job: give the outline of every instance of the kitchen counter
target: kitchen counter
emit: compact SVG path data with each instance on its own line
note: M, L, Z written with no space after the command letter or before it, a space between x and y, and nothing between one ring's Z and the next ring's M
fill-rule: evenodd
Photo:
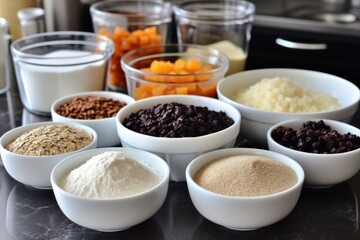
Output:
M72 222L64 216L58 206L51 190L39 190L22 184L11 178L7 173L4 167L0 163L0 240L16 239L23 240L45 240L116 239L179 240L230 240L249 239L256 240L260 239L295 240L356 240L360 239L359 220L360 210L358 204L360 197L360 172L349 181L324 189L314 189L304 188L295 209L284 219L279 222L267 227L252 231L234 231L215 224L202 217L194 207L189 196L186 183L182 182L170 182L168 194L165 202L159 211L152 217L146 221L129 229L119 232L109 233L99 232L84 228ZM261 28L283 30L294 30L304 32L330 34L340 37L360 37L360 24L358 20L348 23L329 22L313 19L314 14L323 11L324 4L318 5L322 1L298 0L253 0L257 7L257 13L254 24L255 28ZM41 121L49 121L50 117L40 117L32 114L24 109L19 99L19 93L13 89L5 94L0 94L0 136L12 128L29 123ZM327 10L337 13L350 12L356 15L356 11L341 8L336 7ZM353 125L360 127L360 110L353 119ZM243 140L238 146L253 147L251 143ZM262 59L255 55L256 61ZM265 66L270 66L268 61Z
M322 240L341 239L345 240L360 239L358 200L360 196L360 173L348 181L326 189L313 189L303 188L298 204L288 217L277 223L257 230L244 232L231 230L215 224L203 218L194 207L189 196L186 183L182 182L171 182L165 203L155 215L146 221L129 229L119 232L109 233L99 232L84 228L72 222L64 216L58 206L51 190L39 190L22 184L16 181L9 176L3 166L0 166L0 235L2 240L19 239L29 240L95 239L138 239L171 240L201 240L264 239L290 239ZM0 95L0 119L1 123L0 136L12 127L32 122L49 120L49 117L39 117L28 112L22 106L17 92L12 91L7 94ZM353 124L360 127L360 112L355 117ZM251 147L251 143L245 141L240 143L240 146Z

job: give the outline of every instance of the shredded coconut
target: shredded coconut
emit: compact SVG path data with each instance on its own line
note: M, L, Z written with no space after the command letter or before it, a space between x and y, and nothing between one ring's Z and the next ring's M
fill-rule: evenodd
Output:
M108 151L93 157L85 163L77 168L72 170L62 178L59 185L67 192L83 197L92 198L99 198L104 199L122 197L134 195L152 188L160 182L161 178L159 174L149 167L133 159L126 154L121 152L116 152Z
M316 92L309 88L304 87L286 78L274 77L276 78L265 78L248 88L240 89L233 99L233 100L242 104L262 110L281 112L298 113L302 112L306 113L311 112L319 112L331 110L341 107L341 105L336 98L322 92Z

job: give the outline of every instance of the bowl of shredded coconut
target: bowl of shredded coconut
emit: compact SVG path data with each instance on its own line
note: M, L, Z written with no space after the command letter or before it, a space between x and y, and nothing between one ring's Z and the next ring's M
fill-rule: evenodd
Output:
M272 68L274 69L264 69L250 70L234 74L227 77L220 81L217 87L218 98L223 101L232 105L238 109L242 116L241 128L242 130L241 135L255 144L261 147L266 147L266 134L268 129L275 124L285 120L298 119L323 118L347 122L351 122L353 116L356 112L358 108L360 97L360 90L356 85L343 78L326 73L308 70L295 69Z
M97 147L97 133L90 127L77 123L71 123L39 122L18 127L8 131L0 139L0 150L5 169L11 177L24 184L40 189L51 189L50 175L55 165L65 158L79 152Z
M169 168L165 161L156 155L148 152L136 149L116 147L109 148L101 148L84 151L65 159L55 166L51 174L51 182L56 200L62 212L73 222L81 226L99 231L107 232L122 231L146 220L156 213L160 208L164 202L167 194L170 172Z

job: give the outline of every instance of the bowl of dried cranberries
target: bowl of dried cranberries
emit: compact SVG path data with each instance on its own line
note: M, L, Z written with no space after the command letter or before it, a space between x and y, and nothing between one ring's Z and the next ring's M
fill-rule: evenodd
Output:
M304 185L308 187L315 187L319 188L328 187L348 180L358 172L360 168L360 129L348 123L326 119L310 119L308 120L300 119L285 121L274 125L267 131L267 140L269 150L283 154L297 161L303 168L305 172L305 180Z

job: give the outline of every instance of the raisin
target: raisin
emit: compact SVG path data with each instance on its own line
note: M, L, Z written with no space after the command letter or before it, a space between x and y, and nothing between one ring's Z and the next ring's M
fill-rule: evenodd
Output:
M278 143L286 147L296 150L312 153L326 154L341 153L351 151L360 148L360 137L350 133L343 134L339 134L336 130L332 130L330 126L326 125L322 119L318 121L310 121L304 122L299 130L295 131L294 129L281 126L274 129L271 133L272 138Z
M225 112L218 112L210 110L206 107L203 107L191 105L185 105L180 103L172 102L157 105L147 109L143 109L131 114L126 118L124 119L123 124L128 129L147 135L159 137L179 138L184 137L195 137L209 134L220 131L234 124L234 120L227 116Z

